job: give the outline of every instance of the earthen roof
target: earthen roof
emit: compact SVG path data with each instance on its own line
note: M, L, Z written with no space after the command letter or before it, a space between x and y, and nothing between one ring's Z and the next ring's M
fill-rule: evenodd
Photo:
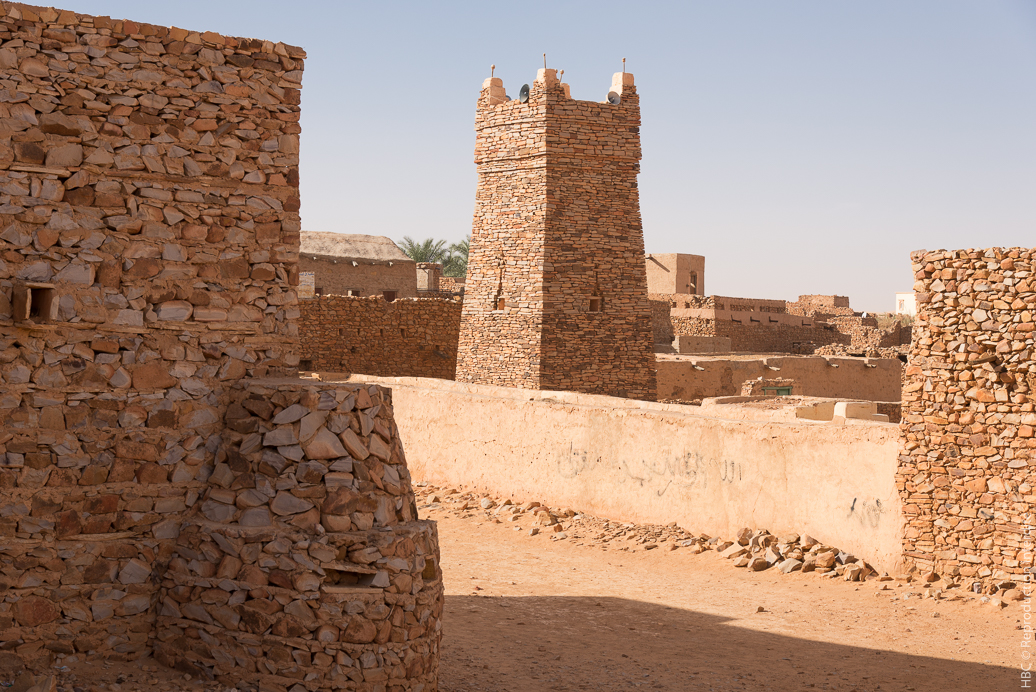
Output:
M328 232L313 232L301 231L300 255L318 255L337 258L391 261L412 261L390 238L382 236Z

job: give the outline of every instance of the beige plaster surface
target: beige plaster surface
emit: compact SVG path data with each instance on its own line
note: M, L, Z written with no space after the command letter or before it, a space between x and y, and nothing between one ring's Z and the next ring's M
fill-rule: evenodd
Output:
M845 422L737 420L738 405L730 405L731 416L702 415L697 408L560 392L541 392L413 378L353 378L391 386L395 417L405 446L408 463L416 480L465 486L508 495L533 496L545 502L619 520L663 524L673 521L692 531L732 537L740 528L765 528L774 533L807 533L823 542L851 551L881 569L895 571L899 562L903 521L895 485L898 427L888 424L854 421Z

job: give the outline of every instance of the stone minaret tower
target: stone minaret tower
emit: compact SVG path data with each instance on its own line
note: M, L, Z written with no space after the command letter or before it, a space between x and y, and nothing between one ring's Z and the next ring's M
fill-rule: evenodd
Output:
M527 103L507 99L500 78L485 80L477 105L475 159L478 169L478 184L460 334L457 381L535 389L572 391L654 400L656 391L650 304L647 299L643 236L637 182L641 154L639 101L631 73L616 73L610 90L619 96L619 104L571 100L568 86L560 83L554 69L540 69Z

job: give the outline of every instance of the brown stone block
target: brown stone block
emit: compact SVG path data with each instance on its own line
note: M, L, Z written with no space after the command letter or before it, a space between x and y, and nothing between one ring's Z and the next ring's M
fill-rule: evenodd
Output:
M158 457L158 451L155 445L150 443L136 442L126 439L117 442L115 450L116 454L120 459L132 459L151 462L157 461Z
M132 375L133 387L137 389L164 389L176 386L177 380L169 374L169 369L165 362L160 360L156 360L143 365L138 366L133 369Z
M241 279L248 278L250 274L250 266L245 258L236 258L236 259L220 262L219 266L221 275L225 278L232 279Z
M142 258L134 261L133 266L128 270L124 272L126 277L132 279L141 279L154 277L162 271L162 262L156 259Z
M16 601L11 608L16 622L23 627L37 627L61 618L60 610L49 600L38 596L29 596Z
M55 518L55 533L58 538L65 538L81 534L82 526L79 515L76 511L71 510L58 513Z
M142 484L164 484L168 482L168 473L167 468L154 463L146 463L138 467L136 474L137 481Z
M40 165L44 163L46 156L46 152L41 146L34 142L16 142L14 146L15 160L21 163Z
M377 508L377 502L372 498L355 492L348 488L340 487L329 491L321 507L322 513L343 516L348 516L355 512L374 512Z
M30 516L37 517L52 517L61 510L62 506L61 500L57 498L52 498L40 495L37 495L32 498Z
M358 644L367 644L373 642L378 635L378 631L375 624L366 619L358 616L352 616L346 629L341 633L340 640L347 643Z
M107 260L101 263L97 273L97 281L106 288L118 289L121 285L122 269L121 260Z
M29 468L36 469L42 469L52 465L53 463L52 455L49 453L39 453L34 451L25 455L24 465ZM10 451L17 451L17 448ZM35 450L35 444L32 448ZM9 444L9 449L12 447Z
M99 514L112 513L118 510L120 498L118 494L107 494L85 499L84 507L84 511L94 514Z
M96 465L89 465L82 470L79 485L97 485L105 483L108 479L109 471L107 467Z

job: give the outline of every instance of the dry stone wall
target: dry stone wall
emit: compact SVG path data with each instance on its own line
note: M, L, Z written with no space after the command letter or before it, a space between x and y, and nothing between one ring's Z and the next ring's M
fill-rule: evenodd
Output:
M479 98L476 122L476 161L479 177L459 349L457 377L460 381L539 389L576 391L648 399L655 398L651 309L647 298L642 228L636 179L641 155L639 101L631 74L617 74L611 89L621 95L620 105L572 100L553 70L540 70L527 103L505 100L501 79L486 80Z
M161 582L157 657L168 665L234 686L247 683L275 690L386 689L421 691L436 689L443 592L435 523L418 520L412 485L393 415L390 391L375 385L306 383L293 380L239 382L228 410L225 453L211 475L206 492L186 516Z
M243 377L292 371L297 365L297 305L299 96L304 53L295 47L5 3L0 6L0 421L0 580L6 596L0 607L0 642L29 660L76 652L131 659L148 653L154 637L155 575L160 573L183 512L198 500L219 452L229 385Z
M62 653L135 660L157 648L165 661L205 677L253 681L264 689L434 689L442 597L434 525L418 522L388 392L377 387L331 386L295 381L256 383L248 378L298 373L298 308L296 294L299 240L298 149L303 50L282 44L173 29L49 9L0 4L0 432L0 647L42 667Z
M923 569L981 579L1021 579L1023 572L1032 569L1032 551L1024 549L1027 528L1031 525L1036 441L1036 363L1033 358L1036 305L1036 282L1033 278L1036 250L1019 247L971 250L915 252L911 255L918 301L918 312L904 386L902 421L903 440L897 482L908 522L904 546L905 555Z
M300 302L301 361L307 370L343 372L383 376L428 377L453 380L455 375L461 307L459 302L446 299L415 299L399 300L389 303L379 298L357 298L342 296L324 296Z

